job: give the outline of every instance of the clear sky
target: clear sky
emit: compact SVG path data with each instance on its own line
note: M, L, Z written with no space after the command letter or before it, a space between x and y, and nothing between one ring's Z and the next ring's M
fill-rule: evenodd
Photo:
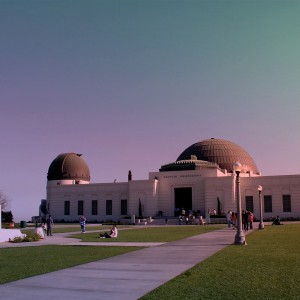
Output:
M127 181L128 170L132 170L133 179L147 179L149 171L158 171L161 165L175 161L181 152L193 143L212 137L229 140L241 146L251 155L263 175L300 174L299 152L300 148L300 1L252 0L197 0L191 1L135 0L93 0L0 0L0 152L0 189L9 196L15 220L27 220L38 213L39 201L46 197L46 178L49 165L58 154L66 152L82 153L89 166L92 182Z

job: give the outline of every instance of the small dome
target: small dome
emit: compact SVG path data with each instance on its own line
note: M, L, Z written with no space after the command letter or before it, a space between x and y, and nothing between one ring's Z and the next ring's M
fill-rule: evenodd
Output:
M88 166L85 161L85 160L81 158L81 154L71 153L62 153L57 156L52 162L49 168L47 177L48 181L55 180L79 180L90 181L90 172Z
M192 155L196 156L198 160L202 160L218 164L221 169L225 169L229 172L232 172L233 168L233 164L237 161L241 163L242 167L242 172L247 172L251 171L257 175L258 171L256 165L254 161L248 153L242 148L236 144L225 140L212 138L193 144L183 151L177 159L177 161L190 159Z

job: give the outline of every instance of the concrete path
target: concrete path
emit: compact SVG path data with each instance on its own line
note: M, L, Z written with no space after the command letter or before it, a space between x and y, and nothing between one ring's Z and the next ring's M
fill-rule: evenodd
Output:
M139 242L114 242L110 241L101 243L102 242L82 242L81 239L71 238L69 237L75 234L80 234L80 231L75 232L56 233L52 236L46 236L38 242L14 243L6 242L0 243L0 248L26 247L40 246L49 245L68 245L72 246L77 245L85 246L83 245L92 246L134 246L151 247L160 245L165 243L157 242L149 242L145 243ZM136 230L144 228L142 227L135 228L129 228L119 229L119 233L123 230ZM96 231L90 230L86 233L95 233L98 235L100 231L104 232L108 229L104 230L94 230Z
M127 300L135 300L180 274L227 246L233 243L236 230L226 229L215 231L200 235L169 243L158 243L144 249L98 261L74 267L0 285L0 299L29 300L36 299L51 300L56 299L73 300L92 299ZM63 244L79 244L77 240L68 238L61 237ZM49 236L44 243L48 244L51 240ZM53 242L59 238L56 234L56 237L51 237ZM95 243L99 246L108 243Z

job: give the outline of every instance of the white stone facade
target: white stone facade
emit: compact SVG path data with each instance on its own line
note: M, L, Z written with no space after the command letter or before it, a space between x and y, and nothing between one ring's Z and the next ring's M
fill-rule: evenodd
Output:
M181 196L188 198L186 207L176 207L180 209L190 209L199 213L205 218L208 210L217 209L219 200L223 214L229 210L236 211L235 188L235 177L232 173L228 173L217 168L205 168L196 170L157 172L150 172L148 180L132 180L120 183L91 183L85 182L74 184L69 182L66 184L49 181L47 185L47 205L48 211L56 221L76 221L82 213L91 222L95 221L118 220L126 216L139 215L139 199L141 204L143 217L154 217L161 211L165 215L170 217L175 216L176 203L184 204L185 199L177 199ZM280 218L300 218L300 175L259 176L247 173L241 175L241 189L242 209L252 208L254 215L259 219L259 202L258 185L263 186L262 197L263 203L267 201L267 207L264 207L264 218L268 219L279 214ZM120 211L123 204L123 212Z

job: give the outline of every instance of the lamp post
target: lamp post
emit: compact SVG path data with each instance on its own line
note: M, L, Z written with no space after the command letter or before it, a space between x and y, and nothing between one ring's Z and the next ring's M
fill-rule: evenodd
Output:
M262 186L260 185L258 186L259 198L260 214L260 221L258 229L264 229L263 216L262 200L261 197L262 190Z
M237 245L246 245L246 242L244 234L242 228L242 222L241 203L240 183L240 179L241 165L239 162L235 162L233 166L233 169L236 175L236 193L237 213L237 232L235 236L235 240L234 244Z

